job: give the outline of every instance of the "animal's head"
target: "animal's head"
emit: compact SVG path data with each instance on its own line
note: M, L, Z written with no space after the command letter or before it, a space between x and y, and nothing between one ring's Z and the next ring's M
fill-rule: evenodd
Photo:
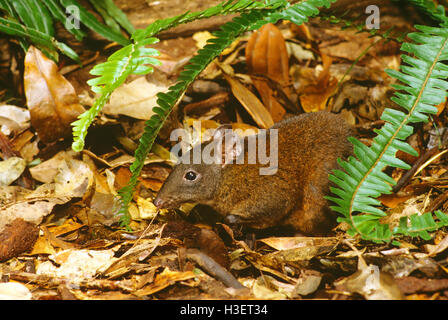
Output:
M239 146L239 137L234 133L228 131L226 126L222 126L216 130L212 141L196 146L183 155L179 164L176 165L165 182L153 203L159 208L177 208L182 204L188 202L194 202L208 205L212 205L214 195L221 181L223 168L230 162L234 160L242 154L242 150ZM195 163L195 159L200 159L199 163ZM200 156L195 158L195 154Z

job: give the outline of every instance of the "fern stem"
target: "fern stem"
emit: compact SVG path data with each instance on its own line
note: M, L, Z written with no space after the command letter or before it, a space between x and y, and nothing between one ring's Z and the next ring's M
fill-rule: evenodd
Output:
M383 40L384 39L380 38L379 39L373 42L361 52L358 56L353 62L343 75L343 76L339 82L338 83L338 87L337 89L338 91L343 82L345 78L351 71L358 62L367 54L370 49L374 47L377 43Z

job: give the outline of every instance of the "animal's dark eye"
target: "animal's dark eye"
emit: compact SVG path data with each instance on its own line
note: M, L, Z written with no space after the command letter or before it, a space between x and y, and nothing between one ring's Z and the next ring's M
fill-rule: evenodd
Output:
M185 175L185 179L190 181L194 181L197 177L197 174L193 171L188 171Z

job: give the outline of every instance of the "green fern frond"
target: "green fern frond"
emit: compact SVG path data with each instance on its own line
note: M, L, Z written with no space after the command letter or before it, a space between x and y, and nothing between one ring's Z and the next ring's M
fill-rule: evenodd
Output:
M399 43L403 42L406 36L406 32L402 32L396 31L394 26L391 27L385 30L383 29L369 29L367 28L364 20L360 21L356 20L352 18L345 18L344 15L337 17L329 13L323 13L318 16L322 21L327 21L333 24L340 24L342 30L349 29L353 29L360 33L369 33L369 37L373 37L377 36L382 38L386 42L390 41L394 41Z
M81 62L77 54L67 45L61 42L56 41L54 37L55 33L54 22L59 20L66 28L66 30L73 34L77 40L82 40L86 33L76 27L69 28L67 22L71 22L71 17L66 17L66 9L77 7L79 16L72 18L77 18L81 23L93 31L112 41L125 45L129 44L129 40L122 35L120 28L115 21L127 29L133 30L132 26L124 14L111 0L103 1L89 0L98 4L97 8L103 10L107 15L108 21L116 24L118 28L112 29L104 25L100 22L86 9L75 0L0 0L0 11L2 15L0 22L0 31L7 34L18 38L21 46L27 52L30 42L37 46L49 57L55 61L58 61L58 50L79 63Z
M99 77L89 80L88 82L94 92L101 93L100 97L96 99L93 106L87 111L79 116L79 119L72 123L73 129L73 138L72 149L76 151L81 151L84 147L86 135L89 127L101 110L108 101L113 91L125 82L128 76L132 74L138 74L142 75L154 71L150 65L160 65L159 61L151 57L159 55L158 50L145 48L146 45L156 43L157 39L152 37L157 33L184 23L221 14L228 14L248 11L258 8L264 8L272 5L274 9L287 4L285 0L273 0L265 4L248 0L229 0L203 11L182 14L171 18L159 20L151 24L147 28L140 30L136 30L131 37L133 43L122 48L109 57L107 61L94 67L90 73Z
M124 46L129 44L129 40L123 36L120 32L117 32L99 22L95 17L95 16L82 6L75 0L60 0L60 2L63 6L65 8L72 6L78 8L79 12L79 20L86 26L90 29L102 35L107 39L114 41Z
M441 5L436 5L433 1L429 0L408 0L410 3L422 11L434 20L445 25L446 25L448 21L446 16L445 13L445 8ZM398 0L393 0L396 1Z
M217 5L201 11L191 13L187 12L183 14L170 18L158 20L141 30L137 30L133 35L133 39L139 39L151 37L163 31L177 26L186 23L201 19L208 18L218 15L227 15L237 13L249 12L256 9L264 9L268 8L272 10L285 6L289 3L285 0L272 0L265 3L251 0L241 0L237 1L233 0L228 0Z
M400 150L415 156L419 154L404 140L414 132L411 124L428 120L428 115L437 113L436 105L445 100L448 87L448 66L441 61L448 60L448 30L444 28L438 28L423 26L415 26L418 31L407 36L415 42L402 44L402 50L409 53L401 58L405 64L401 66L400 71L386 70L389 75L399 80L401 84L392 85L397 90L392 100L408 112L387 108L380 118L387 123L379 130L375 130L377 134L370 148L354 138L349 138L354 146L355 157L351 157L346 161L340 161L340 165L345 170L336 170L329 179L337 185L331 190L336 196L326 197L337 205L331 207L343 215L338 221L349 223L351 230L351 234L360 234L364 239L376 241L390 241L393 235L388 225L379 223L379 219L386 214L377 207L381 204L376 198L382 194L391 193L392 187L396 182L382 171L387 166L409 169L409 165L396 157L396 152ZM410 223L418 223L418 230L425 226L430 229L433 225L426 215L425 219L413 218ZM396 232L405 233L405 223ZM409 234L418 234L413 231L409 228ZM426 236L423 231L419 235Z
M397 235L401 234L402 235L416 237L420 237L424 240L430 240L430 236L428 232L431 232L448 225L448 215L440 211L435 212L436 217L439 221L436 222L434 218L432 213L428 212L421 215L415 214L408 217L402 217L400 220L399 225L394 229L393 233Z
M252 10L247 13L242 14L220 28L220 30L214 33L215 38L210 39L207 44L203 49L199 50L196 56L192 58L178 78L178 83L171 87L167 93L159 93L157 102L158 106L152 109L156 114L151 117L146 123L145 129L135 154L135 161L130 168L132 175L128 185L119 191L121 199L122 205L120 212L122 225L128 225L129 221L128 208L130 202L146 157L150 150L156 138L158 133L171 110L188 86L210 62L214 59L239 36L244 32L257 29L267 23L274 23L281 19L287 19L297 24L301 24L307 21L308 17L316 15L319 13L318 7L328 6L336 0L309 0L290 6L286 1L272 1L268 4L274 5L274 8L263 10ZM228 1L224 4L228 6L232 3ZM149 36L153 31L149 32L145 30ZM150 27L160 30L160 27Z
M132 74L145 74L153 71L152 65L160 65L160 61L153 57L160 55L158 50L151 48L147 48L144 46L156 43L159 40L155 38L147 38L122 48L110 56L106 62L97 65L89 72L93 75L99 76L86 82L91 86L94 92L100 94L100 97L95 100L94 104L90 109L79 116L77 120L72 123L74 140L72 146L73 150L80 151L84 148L84 143L88 128L107 102L114 90L124 83L128 76Z
M289 5L284 9L274 12L266 18L264 22L262 20L258 25L254 25L254 29L260 28L263 24L268 23L275 23L280 20L287 20L292 22L297 25L300 25L307 21L309 17L315 16L319 14L319 8L324 7L328 8L337 0L308 0L293 5Z

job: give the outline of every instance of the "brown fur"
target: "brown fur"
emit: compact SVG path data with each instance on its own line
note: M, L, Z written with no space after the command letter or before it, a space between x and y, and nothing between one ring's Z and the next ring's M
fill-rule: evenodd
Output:
M278 129L278 171L273 175L259 175L259 168L269 166L257 164L228 164L223 168L219 165L196 165L195 169L208 178L203 182L202 191L188 190L189 196L184 196L186 189L180 189L182 173L173 173L177 170L183 172L187 168L177 166L166 182L155 202L160 208L168 202L172 205L178 205L183 202L193 201L209 205L225 216L233 215L234 221L259 229L280 225L291 225L295 230L308 234L326 234L335 223L335 216L328 207L329 203L323 198L329 191L329 173L338 167L336 158L347 157L352 151L352 145L347 141L347 137L353 134L352 130L340 116L326 112L319 112L299 115L277 123L273 128Z

